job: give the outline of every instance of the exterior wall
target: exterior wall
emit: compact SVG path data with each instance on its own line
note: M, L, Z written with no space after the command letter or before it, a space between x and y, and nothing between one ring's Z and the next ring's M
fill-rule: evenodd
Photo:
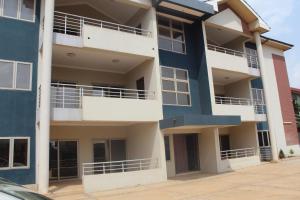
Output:
M6 178L21 184L36 184L36 156L35 152L36 140L36 133L35 129L36 117L37 78L38 54L39 30L40 19L39 15L40 11L40 1L36 0L36 5L35 22L27 22L19 20L0 17L0 59L6 60L10 60L33 63L32 68L32 91L2 90L0 90L0 137L30 137L30 165L29 169L0 170L0 177Z
M299 141L297 129L297 124L295 119L295 115L292 103L292 98L289 83L286 64L283 56L276 55L272 55L273 59L276 77L278 87L278 91L280 100L282 115L283 119L286 142L287 145L294 145L299 144Z
M264 77L266 79L266 83L268 83L268 86L264 86L264 88L269 88L268 90L264 89L265 96L272 100L270 105L268 105L268 108L273 108L269 110L268 109L269 114L273 118L272 122L273 122L272 126L273 126L274 133L270 133L275 135L277 146L276 144L278 152L281 149L285 151L286 149L286 138L285 138L283 122L281 109L279 96L277 83L274 65L273 58L273 54L283 56L283 52L281 51L265 45L263 47L264 62L267 72L268 76Z
M167 118L180 115L187 114L211 114L211 102L210 97L209 84L207 76L208 72L207 71L206 58L204 46L204 42L202 26L202 22L196 22L192 25L186 24L185 25L186 54L180 54L162 50L159 50L160 65L184 69L188 70L189 74L189 79L191 95L191 107L177 106L163 106L164 118Z

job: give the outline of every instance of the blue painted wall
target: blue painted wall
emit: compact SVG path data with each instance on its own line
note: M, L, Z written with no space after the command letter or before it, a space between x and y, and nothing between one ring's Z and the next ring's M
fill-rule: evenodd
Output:
M164 118L168 118L181 115L188 114L195 114L212 115L211 103L210 96L209 84L206 59L203 34L202 28L201 21L196 21L193 25L185 24L186 53L187 54L180 54L163 50L159 50L160 64L164 66L174 67L183 69L187 69L189 73L189 77L191 94L192 107L178 106L163 106Z
M0 170L0 177L6 178L21 184L35 184L35 170L36 160L35 147L36 143L35 134L36 110L37 80L38 51L39 31L39 26L40 20L39 16L40 10L40 1L38 0L36 4L36 19L34 23L0 17L0 59L9 60L13 60L33 63L32 80L32 91L0 90L0 137L26 136L31 138L30 147L30 169L16 170L18 169L10 170Z

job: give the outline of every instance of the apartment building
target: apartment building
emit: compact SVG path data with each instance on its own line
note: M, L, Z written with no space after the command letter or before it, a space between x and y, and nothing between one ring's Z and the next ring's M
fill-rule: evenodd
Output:
M40 14L40 2L32 0L1 0L0 3L0 103L0 177L8 178L21 184L35 184L36 172L36 106L37 86L38 54Z
M32 62L31 91L20 91L16 88L0 91L1 99L3 93L3 118L7 123L1 123L1 140L10 144L1 144L1 149L9 149L6 157L13 166L14 135L2 135L2 131L20 136L16 126L30 135L30 163L25 172L20 169L1 168L0 175L25 184L36 184L40 192L46 193L50 184L68 180L81 180L86 192L91 192L130 186L161 182L181 174L202 172L221 173L259 164L264 161L277 160L280 148L287 152L287 147L280 92L276 75L276 62L292 45L261 36L271 29L244 0L212 1L184 0L103 0L99 1L87 0L67 0L17 1L18 9L17 19L8 19L3 15L8 1L1 0L1 22L9 20L0 31L2 42L17 42L14 50L7 51L12 45L1 47L0 55L2 60L13 60L13 74L18 72L18 62ZM18 20L22 12L22 4L34 5L35 16L33 22ZM36 34L32 34L32 27L27 35L16 31L18 27L25 30L25 26L34 26ZM18 55L26 54L24 59L10 58L12 52L22 51ZM0 74L0 84L7 79ZM31 171L31 175L17 175ZM29 102L23 103L30 93ZM31 54L27 46L34 47ZM18 47L24 39L24 47ZM7 114L13 109L17 113ZM27 182L23 176L31 177ZM4 73L6 65L1 64ZM17 87L17 80L11 87ZM6 95L6 91L10 93L17 96ZM7 30L11 25L15 30ZM19 27L12 23L20 23Z

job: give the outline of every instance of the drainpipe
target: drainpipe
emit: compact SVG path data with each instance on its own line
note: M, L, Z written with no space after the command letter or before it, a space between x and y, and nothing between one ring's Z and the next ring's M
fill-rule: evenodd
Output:
M266 94L266 92L264 92L265 94L265 98L267 110L267 117L268 121L270 138L271 142L272 154L273 161L278 161L278 154L276 136L275 137L276 130L276 125L275 127L276 121L272 118L274 117L270 114L270 110L272 109L270 106L272 101L272 97ZM255 32L254 35L255 40L257 49L258 57L260 68L262 81L264 89L264 91L269 91L269 85L265 77L268 75L268 72L264 63L263 49L262 46L260 34L259 32Z
M48 193L49 181L49 150L50 128L50 104L51 82L52 54L53 36L53 32L54 10L55 0L45 0L45 11L44 24L43 45L43 49L41 75L41 79L40 83L41 85L40 116L40 129L39 142L38 157L39 161L38 172L38 188L39 192L44 194Z

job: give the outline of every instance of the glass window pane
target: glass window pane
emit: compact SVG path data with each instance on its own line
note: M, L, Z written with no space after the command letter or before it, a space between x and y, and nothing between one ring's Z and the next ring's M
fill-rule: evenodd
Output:
M174 52L185 53L185 44L181 42L175 41L173 41L173 50Z
M170 25L170 20L167 18L159 16L158 19L158 24L161 25L169 27Z
M10 140L8 139L1 139L0 142L0 168L10 167L9 166L9 154Z
M176 93L168 92L163 92L163 104L169 104L173 105L177 104L176 99Z
M17 89L30 89L31 81L31 65L29 64L18 63L17 66L16 86Z
M182 92L189 92L188 83L182 82L177 82L177 91Z
M28 166L28 161L27 163L28 155L28 140L26 139L15 139L14 142L13 160L13 167L21 167Z
M176 78L182 80L188 80L188 78L187 71L183 70L178 70L177 68L176 73Z
M178 102L179 105L190 105L190 98L188 94L177 94Z
M166 37L171 38L171 33L170 29L166 29L166 28L159 27L159 35L162 36Z
M6 62L0 61L0 87L3 88L13 88L13 63L11 62Z
M174 81L164 80L162 81L163 85L162 83L163 89L164 90L176 91L175 90L175 82Z
M171 68L162 67L161 69L162 71L162 77L167 78L174 78L174 70Z
M175 31L173 31L173 39L178 40L183 42L184 40L184 38L183 33Z
M173 30L174 29L183 30L183 23L178 21L173 20L172 23Z
M172 41L170 39L159 37L159 48L162 49L169 51L172 51Z
M4 2L3 15L9 17L17 18L18 4L18 0L4 0Z
M34 13L34 0L24 0L22 1L21 12L21 17L19 18L23 19L33 21Z

